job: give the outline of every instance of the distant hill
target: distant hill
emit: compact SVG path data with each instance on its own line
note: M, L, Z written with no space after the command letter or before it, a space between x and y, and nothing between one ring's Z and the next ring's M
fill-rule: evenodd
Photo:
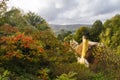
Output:
M54 32L58 34L60 30L65 29L63 30L75 32L76 30L82 26L86 26L90 27L92 25L84 24L76 24L64 25L51 24L48 25L53 29Z

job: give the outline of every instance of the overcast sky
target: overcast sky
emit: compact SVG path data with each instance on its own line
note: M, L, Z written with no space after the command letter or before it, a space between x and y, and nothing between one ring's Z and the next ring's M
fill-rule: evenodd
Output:
M115 14L119 14L120 12L120 0L9 0L8 5L8 7L10 7L14 6L21 9L25 12L31 11L36 13L43 17L47 22L51 24L51 23L54 24L84 24L88 23L86 24L92 24L94 21L100 19L98 20L104 21L109 18L113 17Z

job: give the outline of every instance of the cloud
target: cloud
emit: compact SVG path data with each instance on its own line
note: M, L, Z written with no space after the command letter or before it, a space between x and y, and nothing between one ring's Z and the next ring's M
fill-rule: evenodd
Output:
M115 15L116 14L120 13L120 0L18 0L20 1L16 0L10 0L8 3L8 5L9 7L14 6L18 7L19 8L20 8L26 12L28 11L32 11L37 13L48 21L49 23L58 24L81 23L87 23L91 24L92 23L96 20L99 19L103 21L107 20L106 19L111 17Z
M53 1L49 4L52 4L48 6L50 7L45 8L45 10L41 12L39 10L39 14L45 17L48 21L52 21L58 18L60 14L64 14L66 12L70 10L73 10L74 9L77 4L78 6L77 2L76 2L72 0L51 0ZM72 1L73 1L73 2L72 3ZM46 17L46 15L47 15L47 16Z
M117 2L116 4L115 1L120 1L118 0L109 0L111 1L104 0L106 1L101 0L97 1L99 0L94 0L94 2L90 4L89 5L87 9L90 9L86 11L88 12L92 11L93 13L93 15L105 14L110 13L116 10L119 10L120 8L119 4ZM113 2L113 1L114 1L114 2Z

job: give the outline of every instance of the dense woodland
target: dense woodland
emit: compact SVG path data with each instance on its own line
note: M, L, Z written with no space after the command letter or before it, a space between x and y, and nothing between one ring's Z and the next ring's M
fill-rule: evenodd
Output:
M31 12L25 13L17 8L13 8L9 10L7 8L6 1L2 1L0 4L0 80L119 80L120 78L120 15L118 14L113 17L111 15L111 19L106 20L103 24L100 20L96 20L91 27L82 26L77 30L76 30L74 34L70 32L71 31L65 32L64 30L57 36L53 33L52 29L51 29L46 21L42 17L35 13ZM78 64L74 52L69 45L69 41L74 38L77 42L81 43L83 34L86 32L90 33L89 34L89 38L91 41L95 41L100 42L104 44L104 47L98 47L93 49L93 53L95 57L95 61L92 65L91 63L89 68L86 68L84 65Z

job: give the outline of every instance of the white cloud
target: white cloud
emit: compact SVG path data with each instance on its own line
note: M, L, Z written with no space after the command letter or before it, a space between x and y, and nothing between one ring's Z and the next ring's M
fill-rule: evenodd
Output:
M9 7L14 6L18 8L20 8L26 12L28 11L32 11L37 13L44 18L50 23L61 24L78 23L92 23L96 20L99 19L103 21L115 15L116 14L120 13L120 0L10 0L8 3L8 5Z

